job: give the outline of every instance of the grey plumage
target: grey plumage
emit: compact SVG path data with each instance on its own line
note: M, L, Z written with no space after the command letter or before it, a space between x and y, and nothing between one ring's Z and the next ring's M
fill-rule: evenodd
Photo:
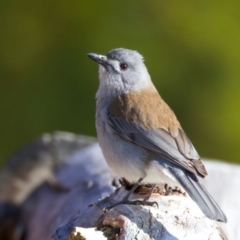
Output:
M151 79L143 62L143 58L138 52L121 48L112 50L106 56L90 53L89 57L99 63L99 73L100 85L96 95L97 101L96 122L96 126L99 143L107 162L109 166L115 174L124 177L128 180L137 182L141 178L143 178L143 182L155 184L156 183L167 183L171 185L179 185L183 187L191 198L196 202L205 215L211 219L226 222L226 217L215 201L199 182L196 176L205 177L207 172L197 152L189 139L185 133L173 112L162 99L152 83Z

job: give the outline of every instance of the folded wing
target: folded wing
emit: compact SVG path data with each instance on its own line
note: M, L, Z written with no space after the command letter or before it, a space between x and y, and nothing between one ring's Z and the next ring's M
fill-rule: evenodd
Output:
M156 154L161 156L175 164L184 168L185 169L202 177L206 176L207 172L199 156L194 147L182 129L172 130L160 128L149 129L140 124L135 123L115 116L110 112L108 112L108 117L109 123L113 131L124 139L142 147Z

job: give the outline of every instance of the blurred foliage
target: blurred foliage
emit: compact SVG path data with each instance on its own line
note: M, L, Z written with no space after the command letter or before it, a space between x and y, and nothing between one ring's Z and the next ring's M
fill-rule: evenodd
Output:
M66 1L1 0L0 5L0 130L1 142L0 161L4 161L10 154L22 145L44 132L62 130L91 135L95 135L94 117L95 113L95 94L98 86L97 65L86 57L87 52L107 53L111 48L122 47L138 50L145 58L145 62L154 82L162 96L175 112L183 127L201 156L226 160L234 162L240 162L238 150L240 139L240 31L239 1L117 1L112 0L78 1L74 0Z

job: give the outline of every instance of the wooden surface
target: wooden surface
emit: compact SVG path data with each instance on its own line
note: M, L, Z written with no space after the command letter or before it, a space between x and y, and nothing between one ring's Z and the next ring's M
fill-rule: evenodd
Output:
M240 217L239 189L240 177L240 166L216 162L205 161L209 175L203 183L225 212L228 218L228 224L220 224L206 218L192 200L183 196L162 196L154 193L150 200L157 201L158 205L153 207L137 205L119 205L106 212L102 211L105 207L124 197L127 192L123 187L117 190L113 183L113 178L105 162L98 144L91 139L79 137L58 132L52 140L52 144L45 151L49 151L51 156L54 152L54 165L50 167L44 163L47 171L52 171L59 186L64 186L63 189L47 184L45 179L39 180L40 184L34 188L28 189L23 191L28 193L20 204L13 204L17 211L7 213L6 209L13 209L6 206L6 196L0 200L0 228L3 228L4 215L17 215L18 222L12 222L11 239L39 240L44 239L67 239L82 239L80 233L87 239L94 239L92 234L99 234L95 239L104 239L103 233L110 239L208 239L227 239L224 232L226 227L230 239L240 239L239 223ZM3 179L0 172L0 185L12 186L13 182ZM14 179L18 172L9 169L9 163L2 172L10 171ZM38 168L42 171L37 162L38 167L34 170L35 176L40 176L36 173ZM134 194L132 199L137 199L142 196ZM34 178L29 170L25 174ZM18 195L10 193L11 197ZM43 151L40 149L33 148L37 151ZM99 231L94 230L97 226ZM34 147L30 144L30 148Z

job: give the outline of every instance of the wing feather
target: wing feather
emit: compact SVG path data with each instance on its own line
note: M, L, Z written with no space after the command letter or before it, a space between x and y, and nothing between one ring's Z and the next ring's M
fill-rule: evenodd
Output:
M166 159L177 165L182 167L187 170L191 172L199 175L203 177L207 175L207 171L202 163L200 158L192 144L182 129L180 129L173 131L160 128L149 129L140 124L135 123L115 116L110 112L108 112L108 117L109 123L113 131L124 139L142 147L158 155L162 156Z

